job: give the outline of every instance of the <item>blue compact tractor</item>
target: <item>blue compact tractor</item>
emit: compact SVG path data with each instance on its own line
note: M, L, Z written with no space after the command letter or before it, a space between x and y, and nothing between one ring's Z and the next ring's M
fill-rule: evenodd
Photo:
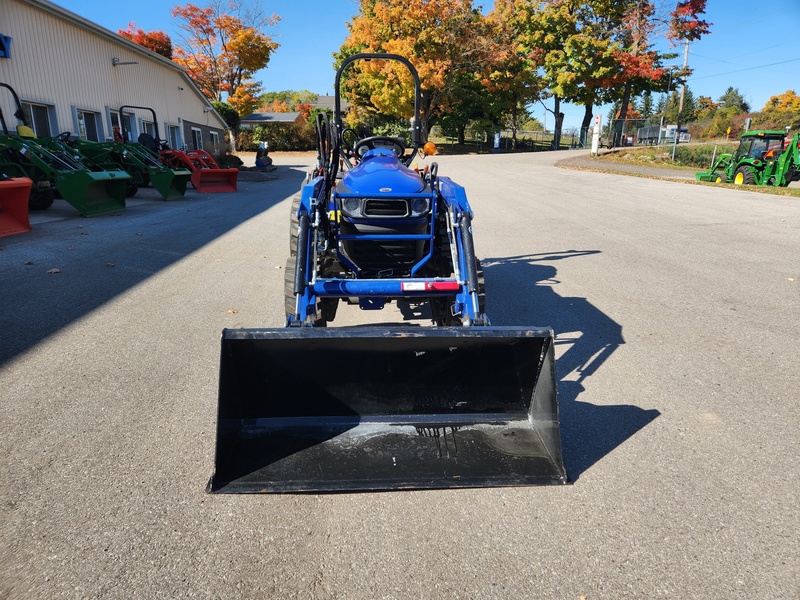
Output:
M330 127L322 115L317 122L319 147L317 176L304 185L292 209L290 251L286 272L286 309L288 326L323 326L334 319L339 302L358 303L361 309L378 310L391 300L428 302L433 320L439 325L489 326L484 309L485 294L481 264L475 257L472 235L472 212L464 188L447 177L440 177L436 163L424 173L409 166L423 147L424 126L419 115L420 85L416 70L404 57L388 57L406 64L414 78L416 91L411 132L412 145L408 149L402 137L374 136L359 137L352 129L345 129L341 117L340 95L336 94L334 126ZM353 60L387 58L383 55L357 55L347 59L337 73L336 87L338 91L342 72ZM340 164L349 168L340 172Z
M318 159L313 171L294 199L291 210L289 255L285 275L286 328L224 330L222 344L215 470L208 491L230 493L409 489L566 483L560 444L552 329L492 326L484 308L484 276L473 246L472 210L463 187L439 173L435 163L426 170L413 167L416 155L432 147L424 143L426 128L420 117L421 82L411 62L397 55L359 54L345 59L336 74L334 122L321 114L317 119ZM357 132L343 125L340 89L342 73L356 61L398 61L410 70L414 83L414 109L408 148L405 139ZM381 310L389 301L429 306L433 326L397 324L328 327L343 302L368 310Z

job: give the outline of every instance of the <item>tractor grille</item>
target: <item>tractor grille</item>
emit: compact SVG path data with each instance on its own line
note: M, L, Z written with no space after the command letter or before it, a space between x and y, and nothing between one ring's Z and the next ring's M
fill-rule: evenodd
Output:
M408 216L408 202L403 199L366 199L364 206L364 215L368 217L404 217Z

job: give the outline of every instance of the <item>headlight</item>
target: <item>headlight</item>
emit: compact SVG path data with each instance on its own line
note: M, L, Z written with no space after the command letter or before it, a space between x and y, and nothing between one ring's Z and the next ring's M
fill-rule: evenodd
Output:
M343 210L351 216L359 216L361 211L360 212L361 204L361 199L357 198L344 198L342 204Z
M427 212L429 208L429 198L414 198L411 203L412 215L421 215Z

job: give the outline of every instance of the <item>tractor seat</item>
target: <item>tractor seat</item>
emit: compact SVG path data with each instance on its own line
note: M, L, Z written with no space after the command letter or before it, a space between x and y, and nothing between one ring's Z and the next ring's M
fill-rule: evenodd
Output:
M17 135L24 138L35 139L36 135L34 131L28 126L24 125L18 125L16 129L17 131Z

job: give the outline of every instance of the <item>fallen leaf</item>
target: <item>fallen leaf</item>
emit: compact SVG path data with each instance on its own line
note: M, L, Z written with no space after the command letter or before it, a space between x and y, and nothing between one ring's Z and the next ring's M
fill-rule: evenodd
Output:
M32 261L26 261L22 264L27 265L32 265L35 263Z
M108 268L112 268L115 267L115 264L110 262L106 264L107 269Z
M57 274L61 272L60 269L56 268L54 268L47 271L47 274Z
M237 314L238 312L238 311L234 309L230 309L226 311L228 312L226 313L231 314Z

